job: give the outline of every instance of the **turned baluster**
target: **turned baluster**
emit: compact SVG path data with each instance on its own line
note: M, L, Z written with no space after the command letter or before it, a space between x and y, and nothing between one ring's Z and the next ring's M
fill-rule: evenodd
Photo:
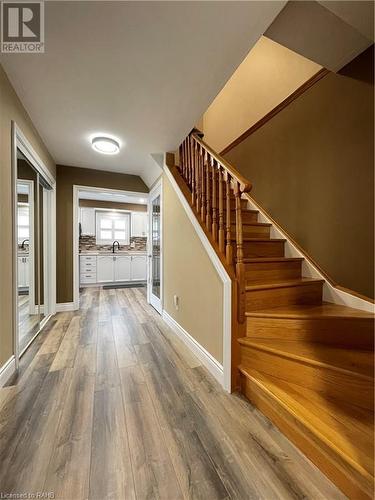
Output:
M190 138L188 135L187 140L187 152L188 164L187 181L190 188L191 188L192 184L191 182L192 170L192 162L191 151L190 142Z
M212 227L211 226L212 222L211 207L211 196L212 192L211 187L211 182L212 158L208 153L206 157L207 158L206 163L206 226L209 231L211 231Z
M195 146L196 162L196 182L197 190L196 205L196 209L199 214L200 211L201 190L200 173L200 167L201 169L200 162L200 147L196 142Z
M228 173L225 173L226 193L226 259L228 264L232 264L233 258L232 246L231 241L231 196L230 198L231 192L231 181Z
M225 252L225 238L224 205L224 185L223 172L221 166L219 165L218 173L219 203L219 227L218 234L219 244L219 248L222 254L226 253Z
M182 144L181 144L178 149L178 167L177 167L180 173L181 173L182 167L182 161L183 163L182 154Z
M192 137L189 137L189 148L191 156L191 193L192 191L191 198L191 203L194 207L196 194L195 191L196 187L195 180L195 164L196 166L195 158L195 154L194 145Z
M202 188L201 205L201 213L200 211L201 217L201 221L205 224L206 208L206 185L205 181L206 177L205 172L205 159L206 153L202 148L200 157L201 161L201 184Z
M245 305L246 301L245 278L245 270L243 258L243 230L242 221L241 198L241 192L239 183L235 181L234 189L236 221L236 275L238 284L239 310L238 308L239 320L242 324L245 318Z
M216 162L213 158L212 161L212 233L213 239L216 243L217 239L218 224L217 221L217 195L216 172L217 168L216 166Z

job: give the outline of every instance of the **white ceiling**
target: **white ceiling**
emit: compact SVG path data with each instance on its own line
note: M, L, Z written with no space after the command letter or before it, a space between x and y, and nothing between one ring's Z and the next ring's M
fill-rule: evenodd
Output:
M118 193L120 192L107 191L103 189L103 191L93 191L85 190L79 191L78 195L79 199L91 200L100 201L107 201L121 203L143 204L147 204L148 196L147 194L142 195L142 196L134 194L134 195L130 194Z
M59 164L138 174L149 186L161 172L151 155L175 149L193 126L258 39L285 5L286 1L172 2L59 2L45 2L46 53L41 55L25 54L2 54L0 61L54 159ZM92 133L107 133L118 137L123 144L120 154L113 156L100 155L90 148L89 138Z

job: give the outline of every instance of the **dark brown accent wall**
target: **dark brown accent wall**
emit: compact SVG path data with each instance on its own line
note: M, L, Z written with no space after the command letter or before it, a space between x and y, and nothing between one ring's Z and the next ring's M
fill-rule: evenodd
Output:
M73 245L73 185L96 187L148 193L149 189L139 176L101 171L97 170L57 165L57 172L56 215L57 222L56 224L57 238L56 252L57 268L57 303L73 302Z
M304 248L329 276L340 285L370 297L374 297L374 89L373 72L374 50L372 46L343 69L338 74L330 73L310 88L306 92L230 151L225 157L244 175L253 183L252 195L291 236Z
M97 200L91 200L81 199L78 206L83 207L104 208L122 210L136 211L143 212L147 212L147 205L127 203L113 202Z

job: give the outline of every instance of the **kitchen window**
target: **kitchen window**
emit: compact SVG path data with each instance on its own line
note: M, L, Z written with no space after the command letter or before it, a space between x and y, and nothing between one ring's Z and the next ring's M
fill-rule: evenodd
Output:
M96 245L106 245L111 244L116 240L123 245L130 245L130 213L98 211L96 213Z
M17 219L18 239L18 243L20 244L26 239L30 239L30 213L28 204L18 203Z

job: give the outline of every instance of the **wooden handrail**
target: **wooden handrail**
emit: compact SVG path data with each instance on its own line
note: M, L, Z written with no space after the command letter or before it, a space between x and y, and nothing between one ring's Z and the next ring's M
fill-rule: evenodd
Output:
M252 188L252 184L244 177L228 162L219 154L215 152L212 148L201 139L197 133L194 131L190 134L194 141L201 145L206 152L229 173L231 177L237 181L240 185L241 193L250 192Z
M245 178L231 165L202 140L202 133L194 128L181 145L179 149L180 157L179 170L182 177L191 192L190 202L198 219L204 225L213 241L227 265L233 268L238 288L238 321L242 324L245 320L245 268L243 260L243 234L241 198L243 193L248 193L252 187L251 183Z

